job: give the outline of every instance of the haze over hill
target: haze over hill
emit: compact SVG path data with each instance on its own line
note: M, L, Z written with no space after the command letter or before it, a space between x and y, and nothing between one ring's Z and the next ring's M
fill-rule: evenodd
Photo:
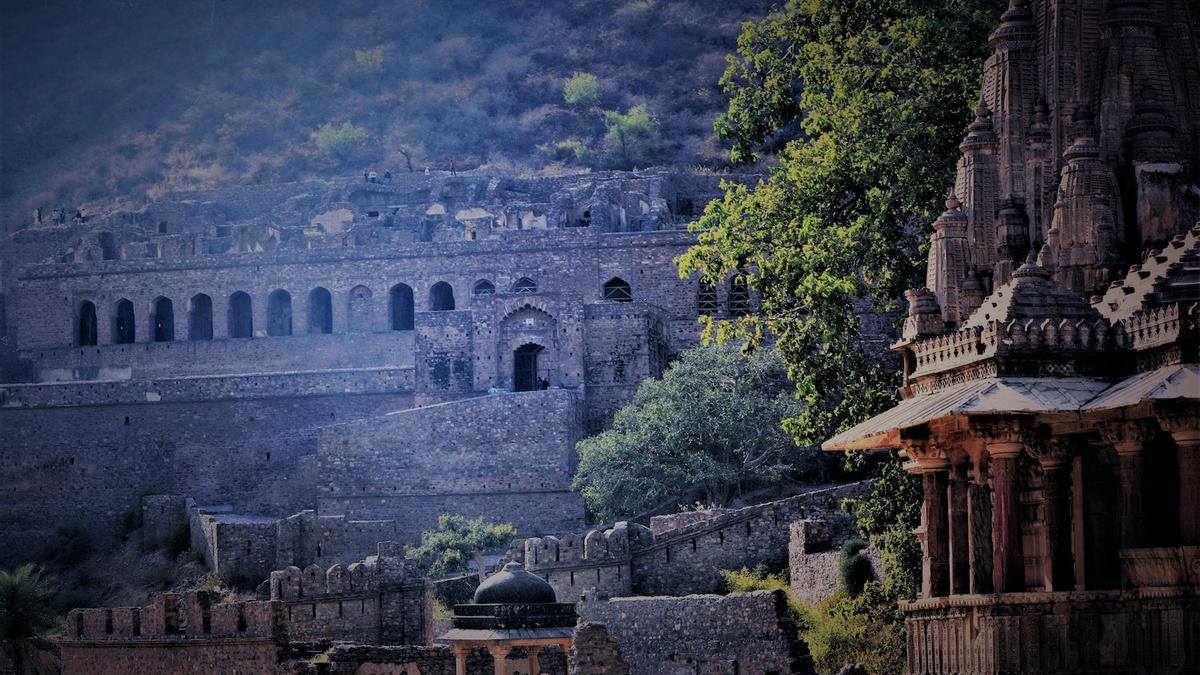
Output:
M710 126L725 104L717 83L742 22L768 12L768 0L573 0L566 2L451 0L390 2L303 0L194 1L106 0L17 0L7 9L0 48L2 96L2 197L11 223L33 206L64 206L110 196L152 197L171 190L355 173L368 166L398 170L477 166L520 172L632 167L652 164L719 165L725 160ZM595 76L595 89L585 74L572 104L564 100L564 85L576 72Z

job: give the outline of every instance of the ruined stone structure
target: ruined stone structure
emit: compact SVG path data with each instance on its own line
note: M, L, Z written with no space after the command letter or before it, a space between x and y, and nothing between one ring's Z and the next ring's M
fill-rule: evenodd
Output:
M573 674L591 675L628 673L632 675L713 675L731 673L746 675L779 675L812 671L805 660L806 650L798 636L798 628L792 621L783 591L756 591L725 596L693 595L682 597L637 597L608 599L601 594L588 592L579 606L581 625L577 630L570 661Z
M151 672L196 673L229 672L274 673L285 644L315 640L345 640L362 644L431 645L432 592L430 583L410 566L395 543L380 543L378 555L345 567L337 564L327 569L314 565L302 570L292 567L272 572L259 601L223 602L212 593L199 591L155 595L149 606L84 609L71 610L61 647L65 673L116 673Z
M902 404L826 442L829 450L900 448L925 487L920 539L925 553L921 598L903 606L908 618L909 673L1191 673L1200 670L1200 370L1200 184L1200 61L1196 15L1182 1L1026 2L1013 1L990 39L995 52L986 64L982 100L964 141L954 193L934 228L925 290L909 292L910 312L895 348L906 361Z
M751 309L746 289L679 279L673 260L695 240L685 226L719 190L719 178L646 171L535 179L405 175L388 185L357 180L247 187L170 196L140 208L107 207L79 221L18 230L5 242L0 289L4 298L0 398L0 513L1 558L36 558L57 525L71 523L101 538L116 535L118 516L147 492L190 496L200 506L229 505L250 538L267 535L274 521L305 509L358 521L394 521L396 539L411 541L443 511L510 519L526 534L565 531L584 527L582 501L568 490L577 438L602 425L643 379L659 374L672 354L696 342L699 314L736 315Z
M560 602L575 602L587 590L597 590L612 597L674 595L719 592L724 584L719 571L764 565L776 569L788 568L790 561L797 569L796 576L803 576L810 563L823 565L837 559L834 547L855 534L854 526L840 510L842 499L863 495L868 486L865 482L808 492L794 497L737 509L718 509L653 519L650 528L634 523L619 522L606 530L591 530L581 536L573 534L530 538L513 548L512 557L522 562L529 570L542 576L554 589ZM821 542L811 541L789 560L789 542L793 537L792 526L799 522L820 523L827 535ZM807 586L804 595L827 595ZM829 554L809 559L805 554Z

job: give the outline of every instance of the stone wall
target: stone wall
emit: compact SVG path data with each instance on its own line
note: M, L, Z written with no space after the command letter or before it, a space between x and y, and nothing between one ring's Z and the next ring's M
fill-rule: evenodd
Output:
M403 411L372 420L332 426L322 431L319 446L320 512L345 514L349 518L395 520L402 541L415 541L421 532L436 526L437 516L446 512L512 523L523 533L570 530L584 523L584 508L580 498L569 490L575 460L574 447L581 434L578 393L568 390L552 390L498 394Z
M844 498L861 494L867 487L866 481L807 493L786 499L730 511L714 518L670 531L650 545L633 552L633 593L640 595L678 595L720 591L723 581L718 571L762 564L771 569L783 569L788 563L789 526L792 522L840 512L840 503Z
M0 407L0 483L8 487L0 492L0 539L8 544L0 550L0 562L25 562L36 558L53 543L56 526L71 525L84 529L98 546L107 546L118 537L123 512L140 508L140 497L146 493L188 495L201 504L230 504L241 512L281 516L314 506L316 481L312 469L316 454L315 428L342 420L376 416L411 405L411 393L336 395L329 391L305 396L275 395L269 398L147 403L143 388L140 404L82 405L75 407ZM107 383L110 388L130 383Z
M148 495L141 500L141 533L142 543L145 548L154 548L171 545L181 533L186 534L188 529L188 499L181 495Z
M589 593L579 605L581 625L600 624L617 643L619 655L597 634L576 645L573 656L576 663L587 662L587 668L575 672L622 672L622 661L628 664L631 675L680 675L730 673L761 675L802 672L804 648L787 608L786 595L780 591L756 591L725 596L695 595L680 597L640 597L605 599ZM585 633L599 631L590 627Z
M815 603L831 595L842 587L839 571L842 544L859 536L852 517L846 514L830 514L824 518L803 520L791 523L788 549L790 586L795 596L801 601ZM863 552L871 561L874 574L877 579L884 579L882 561L879 552L871 542Z

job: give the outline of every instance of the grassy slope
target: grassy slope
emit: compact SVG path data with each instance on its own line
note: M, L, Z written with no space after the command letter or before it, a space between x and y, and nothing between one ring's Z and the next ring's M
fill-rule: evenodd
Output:
M723 154L713 141L711 123L725 102L715 85L742 21L766 14L770 0L508 0L87 0L10 0L2 11L0 53L0 199L23 215L32 205L57 206L113 195L150 196L171 189L354 173L368 166L404 169L401 147L411 151L416 168L485 165L519 171L540 170L550 161L535 146L574 137L599 148L604 129L598 110L572 110L562 102L562 83L576 70L592 72L601 79L601 108L623 110L644 102L662 123L662 143L645 158L647 163L719 165ZM318 157L312 132L327 122L352 122L370 133L365 149L335 160ZM382 48L382 69L375 75L360 65L355 51Z

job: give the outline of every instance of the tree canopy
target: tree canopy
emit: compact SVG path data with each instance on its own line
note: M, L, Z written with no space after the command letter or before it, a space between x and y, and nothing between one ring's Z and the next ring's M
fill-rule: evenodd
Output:
M578 443L579 467L572 487L581 492L590 510L603 520L635 515L671 498L703 500L706 504L723 505L738 495L818 467L817 451L797 448L780 424L799 411L782 357L771 349L744 356L733 344L689 349L660 379L642 382L632 403L617 413L611 429Z
M482 557L485 552L497 549L507 544L517 533L512 524L496 524L485 522L482 517L469 520L460 515L443 515L438 517L438 529L422 533L420 546L407 548L406 557L415 561L434 575L439 576L468 569L470 563L474 563L481 581L485 578L486 572Z
M879 310L896 309L903 290L920 282L924 237L952 181L957 149L978 93L982 63L999 8L990 0L792 0L779 12L745 26L721 83L731 102L716 124L719 135L733 142L732 158L744 161L775 134L796 125L799 136L783 145L767 178L754 186L728 185L723 198L711 203L696 224L700 242L680 259L681 275L699 274L714 284L737 270L762 296L761 314L732 323L709 320L709 336L758 335L765 329L775 334L805 406L788 426L801 444L815 444L891 404L896 377L861 349L855 304L865 297Z

